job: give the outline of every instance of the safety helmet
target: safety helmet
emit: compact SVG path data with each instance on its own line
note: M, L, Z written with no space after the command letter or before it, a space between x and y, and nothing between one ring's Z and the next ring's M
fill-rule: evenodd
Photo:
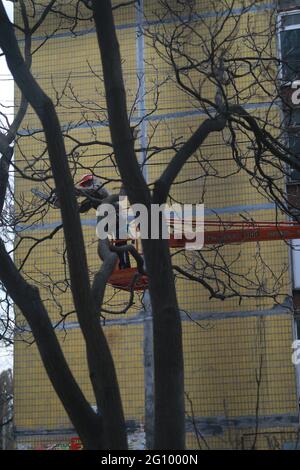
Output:
M96 191L103 187L103 181L99 178L91 174L87 174L82 177L80 181L75 185L76 189L87 191Z

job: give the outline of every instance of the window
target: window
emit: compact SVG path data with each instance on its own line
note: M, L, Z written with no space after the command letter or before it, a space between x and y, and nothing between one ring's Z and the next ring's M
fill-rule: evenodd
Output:
M300 130L299 130L295 132L288 132L288 144L289 148L294 155L300 156Z
M285 9L292 8L297 9L295 8L299 7L299 0L278 0L278 8L281 9Z
M279 17L280 41L280 53L282 61L281 75L283 80L289 82L300 78L300 49L298 45L300 44L300 11L294 11L280 14Z

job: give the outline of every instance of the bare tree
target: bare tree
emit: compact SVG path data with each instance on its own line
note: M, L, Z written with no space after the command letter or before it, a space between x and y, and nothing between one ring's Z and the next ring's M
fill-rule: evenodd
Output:
M274 124L269 118L276 100L283 96L277 81L278 60L272 49L272 18L266 30L256 34L249 20L246 32L239 31L240 19L234 15L234 2L212 2L217 14L214 22L207 21L194 8L194 2L176 2L160 1L160 16L154 28L149 27L145 34L158 54L170 67L173 73L171 79L203 113L205 118L186 140L173 138L169 146L157 148L149 140L147 149L136 149L128 112L119 45L115 29L112 6L110 0L69 2L63 7L54 0L47 3L42 15L35 25L39 25L49 13L60 19L60 27L66 27L75 33L78 22L93 19L96 28L103 73L106 107L94 102L82 102L72 87L71 77L67 78L62 90L56 90L56 103L47 96L30 72L31 54L28 46L28 57L21 54L14 30L0 1L0 46L16 83L22 94L22 105L13 125L4 135L5 145L1 147L0 186L0 214L9 195L8 173L12 160L13 149L11 145L29 102L41 122L43 132L33 131L30 137L42 142L41 153L32 163L24 153L25 169L14 163L14 169L20 177L47 184L53 177L61 208L62 224L43 239L31 239L32 244L19 269L11 259L3 241L0 241L0 279L8 295L20 309L29 325L51 382L85 447L96 449L122 449L127 447L123 410L113 362L99 319L99 314L105 312L104 297L106 285L116 263L117 256L106 241L99 241L98 253L103 263L90 284L89 271L73 183L73 172L84 166L80 158L80 150L100 144L107 150L105 158L115 166L131 204L144 204L150 214L151 204L164 204L171 195L185 165L195 154L199 165L199 176L222 178L202 149L207 138L214 133L222 136L224 147L229 148L237 171L245 171L253 185L287 213L288 200L281 182L291 168L300 170L299 161L283 140L285 123ZM155 374L155 449L185 449L184 369L180 312L177 300L174 273L206 288L211 296L222 300L232 297L257 296L258 291L276 302L282 275L273 274L273 287L266 288L257 274L235 272L233 264L225 261L221 247L197 253L192 258L185 253L185 267L175 262L166 240L142 239L143 250L148 277L152 309ZM100 414L93 411L72 375L58 342L38 288L26 278L22 270L33 249L45 240L53 237L61 228L64 233L66 266L65 287L71 289L74 306L84 338L91 382ZM100 121L108 116L111 141L101 142L96 138L84 143L61 128L57 113L58 108L65 105L69 98L70 107L84 109ZM138 152L147 150L147 161L159 153L172 150L174 155L152 187L147 184L137 157ZM32 201L21 205L16 201L20 212L9 220L13 229L18 222L44 216L46 209L42 203L37 211L32 209ZM263 117L249 113L244 105L259 92L267 94L272 100ZM240 57L236 42L247 37L250 57ZM24 3L20 2L24 18L25 37L30 38L37 28L28 24ZM241 89L239 80L246 73L254 79L248 91ZM163 15L171 15L175 21L172 30L164 28ZM49 161L43 169L39 169L40 158L48 154ZM257 252L257 265L267 268L262 256ZM154 86L155 96L153 110L157 107L158 91ZM25 235L17 239L17 245L29 238ZM63 320L69 314L60 307ZM66 142L72 145L71 151L66 151ZM225 38L220 34L228 24ZM21 153L21 136L17 144ZM273 85L271 92L266 82ZM248 15L249 5L243 12ZM57 288L51 281L51 289Z

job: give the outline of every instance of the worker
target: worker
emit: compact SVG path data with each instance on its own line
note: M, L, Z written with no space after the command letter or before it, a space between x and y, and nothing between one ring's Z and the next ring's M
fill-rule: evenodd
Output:
M104 186L104 182L100 178L95 176L92 174L85 174L75 186L75 193L76 197L84 197L84 200L79 204L79 213L86 213L92 208L96 210L103 201L112 195ZM127 244L127 219L124 219L121 214L119 202L119 196L124 196L125 194L124 188L122 185L119 195L114 197L112 204L114 205L116 212L116 232L110 234L115 240L115 247L121 247ZM54 208L60 208L60 203L56 190L53 191L50 197L35 189L33 193L51 204ZM119 269L130 268L130 259L127 251L119 251L117 252L119 259Z

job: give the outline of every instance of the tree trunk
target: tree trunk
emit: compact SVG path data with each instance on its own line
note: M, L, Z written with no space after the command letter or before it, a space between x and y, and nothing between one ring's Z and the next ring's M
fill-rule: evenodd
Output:
M68 415L79 435L86 449L99 449L103 448L104 439L102 419L94 413L90 405L85 398L74 378L67 364L47 313L41 301L38 289L30 285L24 280L6 251L3 242L0 240L0 278L15 303L20 309L24 315L31 329L46 371L51 382Z
M148 240L143 243L147 271L150 279L150 293L153 312L155 380L155 449L184 449L185 433L183 352L180 316L177 301L168 244L167 240ZM115 156L130 203L143 203L150 211L151 197L147 186L140 170L134 150L134 143L127 114L126 95L123 79L118 39L116 33L110 0L104 0L100 2L93 0L94 16L102 62L110 128Z
M154 448L164 450L185 449L185 418L184 395L184 370L183 357L182 334L180 314L178 306L169 250L167 240L143 240L143 246L146 265L149 276L149 287L153 316L154 365L154 375L155 379L154 390L155 403Z

